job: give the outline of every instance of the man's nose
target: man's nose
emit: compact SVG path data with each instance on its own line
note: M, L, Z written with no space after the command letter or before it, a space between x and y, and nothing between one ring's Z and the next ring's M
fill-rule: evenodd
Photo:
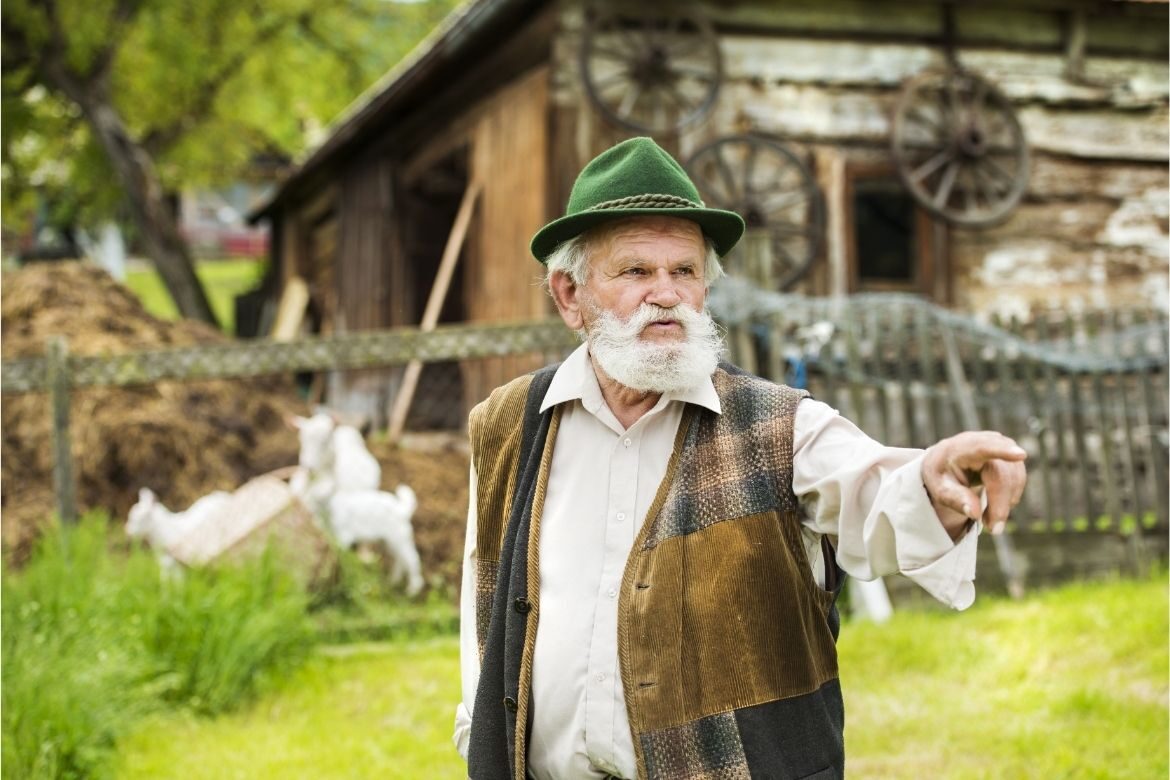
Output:
M645 298L646 302L667 308L678 305L682 300L677 284L677 280L666 269L660 269L653 276L651 289Z

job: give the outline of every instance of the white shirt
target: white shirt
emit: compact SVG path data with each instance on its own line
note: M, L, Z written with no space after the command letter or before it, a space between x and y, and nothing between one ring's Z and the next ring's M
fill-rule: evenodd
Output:
M618 595L627 557L666 470L686 402L722 412L712 381L680 394L666 394L627 430L623 428L604 401L584 344L557 369L540 409L564 404L557 441L573 444L554 448L540 530L540 616L534 648L531 691L534 719L528 742L528 774L538 780L636 776L635 757L618 663L617 632ZM934 512L921 480L922 450L886 447L871 439L827 405L807 398L798 405L794 424L793 489L802 504L805 548L819 583L825 582L819 535L836 537L837 561L848 574L866 580L900 571L944 603L961 610L973 603L977 532L953 543ZM461 596L461 666L463 702L457 708L454 741L466 759L479 669L475 614L476 476L473 463Z

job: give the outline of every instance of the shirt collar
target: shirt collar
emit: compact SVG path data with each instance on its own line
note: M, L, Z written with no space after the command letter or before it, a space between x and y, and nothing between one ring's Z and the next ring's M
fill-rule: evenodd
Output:
M588 352L587 345L582 343L558 368L540 406L541 413L553 406L568 401L579 400L590 413L597 414L604 401ZM721 414L720 401L711 378L707 377L696 386L684 391L665 394L666 400L676 400L701 406L717 414Z

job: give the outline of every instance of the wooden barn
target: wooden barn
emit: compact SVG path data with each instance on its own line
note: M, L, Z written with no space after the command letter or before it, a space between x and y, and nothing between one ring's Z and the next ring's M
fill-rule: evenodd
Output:
M453 14L433 36L347 110L253 218L271 223L273 267L279 287L298 276L309 284L313 328L326 333L421 324L445 252L457 261L431 316L441 322L493 322L541 318L553 313L527 245L535 229L561 213L575 174L596 153L627 136L652 135L690 170L708 203L741 211L751 234L727 268L763 286L826 297L869 291L910 291L965 313L1021 315L1052 308L1168 304L1168 6L1165 0L821 0L601 3L572 0L474 0ZM531 363L514 359L426 368L424 383L454 383L465 400L432 424L459 428L467 406ZM395 371L334 376L326 392L331 405L383 419L397 383Z

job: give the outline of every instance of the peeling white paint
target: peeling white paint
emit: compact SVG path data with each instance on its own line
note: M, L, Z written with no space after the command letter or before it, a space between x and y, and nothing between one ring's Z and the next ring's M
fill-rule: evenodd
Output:
M1140 291L1145 300L1162 311L1170 311L1170 277L1164 274L1150 275L1142 281Z
M1045 244L1040 245L1008 245L990 251L985 255L982 265L974 270L974 276L985 286L992 288L1002 285L1054 285L1060 283L1060 272L1050 264L1052 246Z
M1153 188L1137 195L1125 198L1120 205L1110 216L1106 224L1096 238L1099 243L1115 246L1138 246L1160 257L1170 257L1170 243L1165 228L1167 218L1170 213L1170 190Z

